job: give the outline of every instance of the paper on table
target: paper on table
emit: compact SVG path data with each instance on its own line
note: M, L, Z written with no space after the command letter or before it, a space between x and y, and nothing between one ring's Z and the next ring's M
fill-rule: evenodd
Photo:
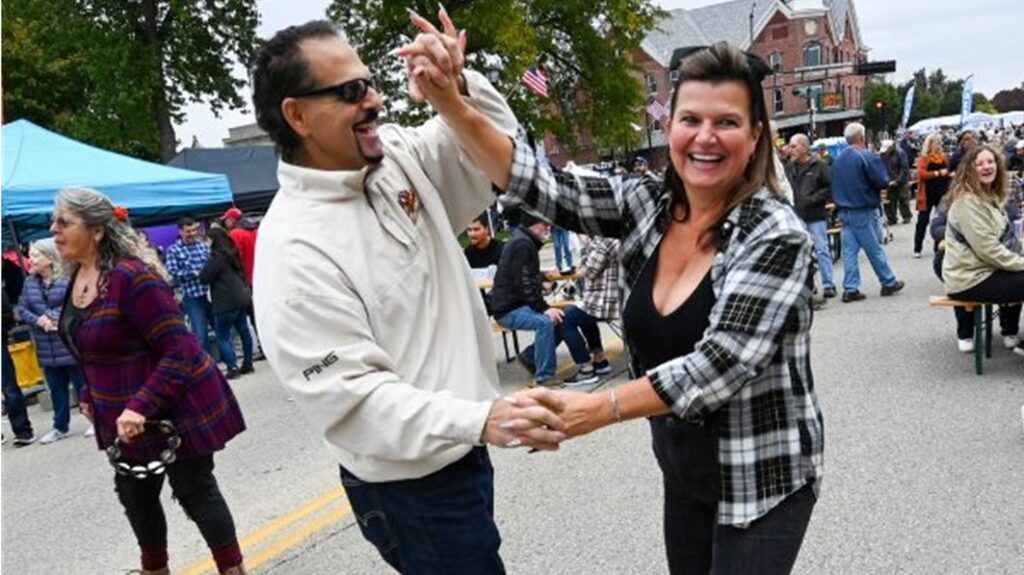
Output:
M473 280L477 282L484 280L492 280L496 273L497 265L492 265L485 268L471 268Z

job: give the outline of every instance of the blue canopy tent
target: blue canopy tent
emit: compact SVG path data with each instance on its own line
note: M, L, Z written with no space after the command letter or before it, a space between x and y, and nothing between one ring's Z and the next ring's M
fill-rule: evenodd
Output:
M143 226L170 222L184 215L201 216L218 213L233 201L227 177L181 169L148 162L93 147L42 128L26 120L19 120L2 126L2 214L5 224L4 237L23 242L47 236L55 196L60 189L71 186L82 186L96 189L107 195L117 204L128 208L133 226Z

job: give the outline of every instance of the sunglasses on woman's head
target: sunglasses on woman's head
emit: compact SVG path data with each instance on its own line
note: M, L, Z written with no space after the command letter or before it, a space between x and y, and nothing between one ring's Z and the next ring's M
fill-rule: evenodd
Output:
M747 59L748 64L754 75L756 82L761 83L766 76L774 74L772 68L766 64L762 58L755 54L750 52L743 52ZM703 50L710 48L709 46L690 46L688 47L678 48L674 51L670 61L669 70L676 70L683 60L692 55Z
M336 85L318 88L292 95L291 97L296 98L314 97L324 95L332 95L344 102L351 104L356 104L362 102L366 96L370 88L375 88L375 80L373 76L366 78L359 78L341 83Z

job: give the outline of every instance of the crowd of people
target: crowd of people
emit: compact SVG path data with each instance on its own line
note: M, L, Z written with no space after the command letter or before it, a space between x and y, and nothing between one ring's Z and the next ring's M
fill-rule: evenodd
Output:
M914 254L922 255L926 231L945 225L933 248L949 297L998 303L1005 345L1024 355L1019 332L1024 266L1020 243L1020 182L1006 168L1024 163L1024 146L1015 145L1013 158L966 132L949 158L939 138L928 138L920 155L891 140L873 152L863 125L851 122L843 132L848 147L831 159L815 153L806 134L792 135L784 162L775 148L761 84L770 69L762 60L725 43L674 52L671 67L678 75L666 124L669 164L662 178L637 161L633 177L575 174L540 161L529 143L517 137L517 120L501 95L481 75L463 67L466 37L440 9L441 28L411 12L418 35L395 53L406 60L412 96L431 105L438 116L415 128L376 123L383 101L356 50L333 23L316 21L282 30L262 46L253 61L253 101L259 125L280 148L279 191L258 229L234 207L208 230L189 217L178 221L180 237L161 257L129 223L128 212L94 190L70 188L57 195L50 240L32 244L32 272L13 306L4 292L4 330L15 312L31 327L54 401L53 427L44 443L68 436L69 382L114 468L115 491L139 545L141 574L168 574L167 523L159 498L164 478L201 533L221 574L246 573L231 513L213 474L213 455L247 427L228 380L253 371L256 326L271 369L328 447L363 535L391 567L402 573L503 573L488 446L556 451L562 442L623 421L646 417L664 486L664 535L668 570L678 573L789 573L795 562L823 483L824 428L809 357L813 309L832 297L850 304L864 299L857 256L863 249L885 298L903 290L885 254L883 225L909 222L911 187L917 185L918 210ZM521 354L535 385L508 397L500 389L488 317L508 329L534 331L533 345ZM615 321L630 352L628 381L590 394L578 389L611 372L598 325ZM553 307L545 296L550 278L568 272L583 276L582 295L570 305ZM538 253L554 229L580 234L579 259L556 234L556 270L542 270ZM19 445L35 439L22 406L8 400L8 414ZM842 225L842 291L834 276L827 230ZM503 195L511 233L505 241L494 238L495 189ZM564 340L575 365L573 376L556 381L556 347ZM483 299L469 269L493 267L493 286ZM10 356L4 348L4 395L8 396ZM957 311L960 349L966 318ZM456 241L467 222L468 247Z

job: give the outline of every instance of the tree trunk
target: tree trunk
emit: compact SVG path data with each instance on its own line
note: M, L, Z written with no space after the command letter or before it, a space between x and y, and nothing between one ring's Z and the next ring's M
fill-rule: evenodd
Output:
M145 43L153 49L156 76L151 105L152 112L156 125L159 137L160 153L162 161L166 162L172 159L176 152L177 142L168 107L165 91L162 54L163 50L162 40L159 33L159 28L157 4L158 0L143 0L144 26L144 33Z

